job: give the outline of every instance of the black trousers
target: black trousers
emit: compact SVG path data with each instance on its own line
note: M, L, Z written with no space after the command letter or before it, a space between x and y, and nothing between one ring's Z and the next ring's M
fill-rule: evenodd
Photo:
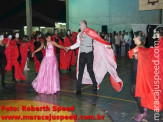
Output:
M92 51L88 53L80 53L79 62L79 71L78 78L77 87L76 85L77 90L81 90L82 81L85 65L86 63L87 65L87 70L93 83L93 86L97 86L97 84L94 73L93 68L93 59L94 61L93 51Z
M115 45L116 51L116 56L119 57L120 55L120 45Z
M139 113L142 114L144 113L144 109L141 105L141 98L139 97L135 97L135 93L136 85L135 83L132 83L130 88L131 92L131 94L135 99L135 100L137 103L137 105L139 109Z
M0 68L1 80L2 85L6 83L4 81L5 79L5 65L0 65Z
M144 109L141 105L141 98L139 97L135 97L136 83L137 69L138 59L137 61L134 57L133 59L134 63L133 67L134 71L134 73L132 81L130 88L131 95L135 98L135 100L137 103L139 109L139 113L142 114L144 113Z
M15 77L15 66L12 66L12 80L15 81L16 80ZM17 59L18 62L21 66L21 56L19 54L19 57Z
M125 55L128 55L129 48L129 44L127 43L126 42L125 49Z
M13 81L17 80L15 78L15 66L12 66L12 81Z

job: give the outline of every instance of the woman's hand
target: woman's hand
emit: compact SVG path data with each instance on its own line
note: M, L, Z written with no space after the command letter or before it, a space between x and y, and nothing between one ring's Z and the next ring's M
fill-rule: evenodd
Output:
M67 51L66 47L63 46L63 48L66 52Z
M66 50L66 54L70 49L70 47L64 47L66 48L65 52Z
M135 59L138 59L138 48L137 47L133 49Z
M137 47L133 49L134 54L138 52L138 48Z
M32 54L32 58L34 56L35 52L33 52Z

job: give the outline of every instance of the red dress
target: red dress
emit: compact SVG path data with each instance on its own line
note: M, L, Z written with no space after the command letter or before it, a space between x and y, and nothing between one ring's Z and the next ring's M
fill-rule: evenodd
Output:
M19 53L18 47L17 46L16 39L12 40L11 40L9 44L8 48L5 53L8 55L6 55L7 57L7 65L5 69L6 71L10 71L12 68L13 65L15 68L15 78L18 80L24 80L26 79L23 73L22 68L18 61L18 58L20 54ZM19 41L20 43L20 40Z
M77 32L73 32L72 35L74 42L75 44L77 40L77 38L78 33ZM78 53L79 49L78 47L76 50L75 48L75 53L76 57L78 57Z
M63 50L60 54L60 58L61 56L60 61L60 69L64 70L68 70L70 67L70 65L75 65L76 63L76 58L74 50L69 50L67 53ZM71 37L66 36L64 41L64 45L65 47L69 47L74 44L74 41L71 35Z
M24 69L27 59L28 54L29 42L20 42L21 44L20 48L21 58L22 56L21 61L21 65L22 71L23 73Z
M138 65L137 69L136 86L136 90L135 97L141 97L141 105L146 108L156 111L161 111L163 108L163 92L160 91L163 91L163 38L161 38L157 47L151 48L145 49L147 48L138 48ZM129 57L132 57L133 53L133 50L129 51Z

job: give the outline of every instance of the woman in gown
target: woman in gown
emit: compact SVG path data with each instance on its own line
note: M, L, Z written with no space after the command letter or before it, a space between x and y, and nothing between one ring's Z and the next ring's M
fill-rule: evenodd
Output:
M60 91L60 83L58 67L58 63L56 57L54 53L54 47L52 46L55 46L62 49L64 49L66 48L61 45L60 45L53 41L51 41L51 36L48 32L45 37L44 43L41 43L41 46L36 50L32 53L32 56L37 52L41 50L44 46L46 52L45 56L42 61L41 64L38 75L32 83L33 88L39 93L52 94L57 93L55 92Z

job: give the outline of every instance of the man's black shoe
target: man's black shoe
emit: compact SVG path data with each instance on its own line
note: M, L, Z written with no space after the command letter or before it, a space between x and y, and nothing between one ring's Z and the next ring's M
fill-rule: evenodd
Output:
M77 90L76 93L76 95L81 95L81 90Z

